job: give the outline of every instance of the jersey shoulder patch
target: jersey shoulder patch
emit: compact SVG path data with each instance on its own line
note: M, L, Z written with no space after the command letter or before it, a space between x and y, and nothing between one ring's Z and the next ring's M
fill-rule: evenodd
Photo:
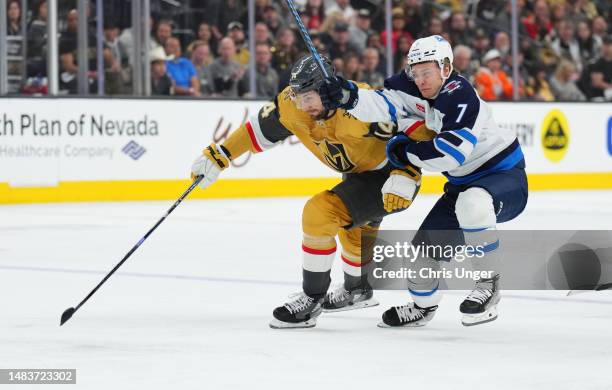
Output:
M274 143L283 140L292 135L292 131L281 122L281 103L284 98L283 93L281 93L272 101L263 106L258 113L257 120L262 133L267 140Z

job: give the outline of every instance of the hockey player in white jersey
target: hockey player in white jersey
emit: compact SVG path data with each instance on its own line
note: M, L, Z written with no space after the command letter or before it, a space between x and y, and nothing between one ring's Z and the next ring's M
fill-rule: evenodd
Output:
M496 264L499 259L499 241L496 235L496 223L508 221L519 215L525 208L528 196L524 157L515 134L510 130L498 127L494 121L490 106L481 99L468 81L452 70L453 54L450 44L442 36L435 35L416 40L409 50L406 70L387 79L383 90L365 90L339 77L331 77L319 92L327 108L338 107L346 109L358 119L369 122L394 121L405 131L391 139L387 145L388 158L396 166L414 165L428 171L441 172L448 178L443 194L423 222L414 241L435 244L461 243L484 246L484 258L473 261L473 268L492 270L492 277L478 280L474 289L462 303L459 310L463 313L462 323L467 326L491 321L497 318L497 304L500 298L499 285L500 276ZM408 280L413 302L386 310L381 326L420 326L432 319L440 300L439 279L419 280ZM406 135L423 121L431 129L438 133L432 141L412 142ZM382 191L391 191L398 196L411 193L409 188L387 188ZM453 234L436 234L440 230L449 231Z

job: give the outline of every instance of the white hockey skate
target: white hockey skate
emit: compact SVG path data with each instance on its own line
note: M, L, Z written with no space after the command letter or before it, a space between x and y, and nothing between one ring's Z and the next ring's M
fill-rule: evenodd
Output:
M379 305L379 302L373 298L373 291L370 289L360 289L349 291L344 288L344 284L341 284L326 294L323 304L323 312L337 312L360 309Z
M273 312L274 319L270 322L269 326L274 329L313 328L316 324L316 320L322 311L322 304L323 298L316 300L302 292L297 294L291 295L294 299L275 309Z
M463 313L462 324L465 326L472 326L494 321L498 318L497 305L502 297L498 288L499 275L489 279L481 279L476 282L475 288L462 303L459 310Z

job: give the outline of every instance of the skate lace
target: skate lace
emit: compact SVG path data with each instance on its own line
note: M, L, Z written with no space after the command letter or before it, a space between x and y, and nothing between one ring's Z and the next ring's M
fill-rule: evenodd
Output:
M336 303L340 302L348 297L350 293L345 289L343 285L339 285L338 287L329 292L328 298L330 303Z
M301 292L296 300L287 302L284 306L288 309L291 314L296 313L303 310L311 304L312 304L313 300L312 298Z
M405 305L403 306L399 306L395 308L399 318L401 322L409 322L420 319L424 318L423 311L422 309L418 309L411 305Z
M487 301L493 294L493 288L492 283L488 281L486 282L482 282L478 281L476 285L476 288L470 293L466 299L467 300L473 301L481 304Z

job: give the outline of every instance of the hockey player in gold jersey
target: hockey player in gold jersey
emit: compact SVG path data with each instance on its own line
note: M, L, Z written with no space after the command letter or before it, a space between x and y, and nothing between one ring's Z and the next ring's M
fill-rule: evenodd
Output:
M274 328L299 328L315 326L317 316L323 311L339 311L377 305L370 288L362 281L361 232L374 233L385 215L406 209L417 194L421 178L420 170L411 167L401 170L389 166L385 152L386 142L393 134L394 124L363 123L342 109L330 111L324 109L317 91L324 79L319 68L311 56L306 56L296 63L292 70L290 84L274 100L263 107L258 114L232 133L222 145L211 144L194 163L191 170L193 176L205 175L200 185L205 188L214 182L221 171L229 167L230 161L249 151L255 153L263 152L294 134L322 163L343 174L343 181L331 189L317 194L307 201L302 213L303 291L285 304L275 309L270 326ZM336 236L342 245L341 257L343 261L344 285L328 293L331 266L337 249ZM430 140L435 134L426 128L421 120L402 124L409 136L417 140ZM325 65L330 73L334 71L327 59Z

